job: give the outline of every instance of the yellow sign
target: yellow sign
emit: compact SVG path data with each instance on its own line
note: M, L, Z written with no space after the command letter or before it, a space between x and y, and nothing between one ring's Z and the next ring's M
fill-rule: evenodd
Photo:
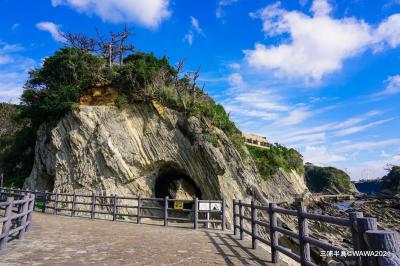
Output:
M174 209L178 210L182 210L183 208L183 202L179 201L174 201Z

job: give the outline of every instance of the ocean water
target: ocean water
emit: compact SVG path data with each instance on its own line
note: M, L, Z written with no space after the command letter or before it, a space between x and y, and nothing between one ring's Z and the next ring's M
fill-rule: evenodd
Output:
M345 211L346 211L351 208L350 206L354 203L358 204L362 204L366 201L360 200L345 200L347 201L343 201L334 203L334 205L340 209L340 210Z

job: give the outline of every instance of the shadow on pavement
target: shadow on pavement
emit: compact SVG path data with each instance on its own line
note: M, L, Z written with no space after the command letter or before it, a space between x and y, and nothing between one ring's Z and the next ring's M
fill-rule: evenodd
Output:
M267 255L268 256L266 251L258 247L258 255L254 254L256 252L247 247L243 245L245 243L243 240L243 244L240 242L231 234L212 232L204 232L217 250L219 254L225 261L229 265L236 265L239 263L245 265L274 265L271 261L266 259Z

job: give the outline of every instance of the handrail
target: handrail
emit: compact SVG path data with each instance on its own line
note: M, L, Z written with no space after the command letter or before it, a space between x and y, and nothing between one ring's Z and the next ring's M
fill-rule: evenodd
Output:
M25 233L29 231L32 224L32 215L34 207L35 199L35 195L29 193L25 194L25 192L18 193L12 192L13 196L23 197L21 200L16 200L12 197L7 197L4 202L2 200L4 192L0 188L0 206L4 211L4 216L0 218L0 222L2 230L0 236L0 250L7 248L8 242L14 238L12 236L16 234L17 239L23 239L25 234ZM15 206L17 208L14 210Z
M107 215L112 216L112 221L123 219L123 217L131 217L136 218L136 222L140 224L142 218L162 219L167 227L169 221L180 221L193 223L193 228L197 229L199 224L204 224L208 229L210 224L225 230L226 226L226 219L225 215L226 205L224 200L200 200L196 198L192 200L148 197L139 196L129 196L107 195L97 194L93 193L90 195L71 193L63 193L43 191L37 191L12 189L0 187L0 196L19 193L31 193L35 195L34 210L46 213L51 213L55 215L68 213L72 216L89 216L93 219L98 218L97 215ZM217 210L204 210L199 207L203 203L220 203L221 209ZM187 218L177 217L179 213L185 214ZM23 204L24 200L20 200L16 203ZM175 208L176 203L178 207Z
M309 213L303 202L297 202L296 210L288 209L277 207L275 203L271 203L266 206L260 205L256 205L254 199L250 203L244 203L240 200L233 200L233 225L234 235L240 234L240 239L244 240L244 232L252 237L252 248L255 249L258 241L271 246L271 252L272 262L275 263L279 262L278 252L282 253L303 265L315 265L312 260L310 254L310 245L315 246L326 251L337 252L340 254L351 254L344 257L358 265L379 265L374 262L370 262L377 257L362 257L361 259L350 252L355 251L371 251L382 250L383 247L386 252L396 253L398 257L393 259L394 261L393 265L399 262L400 254L397 254L398 250L394 248L398 245L398 233L391 231L377 230L376 218L364 218L362 212L354 212L349 214L349 218L345 218L325 215ZM322 222L350 228L352 235L352 250L347 250L340 246L335 245L311 236L308 229L309 220ZM278 226L277 219L277 214L283 214L297 217L299 230L297 232ZM297 240L300 245L300 252L296 253L289 249L278 244L278 236L279 233ZM270 239L268 240L258 235L257 226L269 228L269 233ZM265 211L269 216L269 222L258 220L257 211ZM243 209L251 207L251 216L246 216ZM244 221L247 221L251 227L251 231L244 227Z

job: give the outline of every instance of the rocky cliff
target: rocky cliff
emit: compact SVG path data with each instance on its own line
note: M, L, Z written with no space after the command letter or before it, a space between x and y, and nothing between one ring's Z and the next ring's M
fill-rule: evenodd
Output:
M0 174L4 174L4 186L10 186L21 187L23 184L25 179L29 174L32 168L33 162L33 148L35 144L35 132L29 126L29 122L23 119L16 119L20 111L20 106L4 103L0 103Z
M249 200L252 195L263 204L270 201L279 202L291 202L297 194L303 193L306 189L303 176L299 176L294 170L290 173L280 170L267 181L262 180L254 163L248 155L244 160L235 147L222 131L210 125L206 120L191 116L187 118L181 113L154 103L133 105L123 110L107 106L81 106L70 112L58 122L57 126L50 131L46 125L42 125L39 131L36 145L34 166L30 175L25 182L25 187L42 190L46 189L61 192L81 192L86 193L102 191L108 194L130 195L163 196L171 195L174 187L185 190L174 194L195 195L204 199L225 199L230 210L234 198ZM218 136L218 141L211 143L206 138L211 133ZM231 217L231 211L226 212Z
M389 170L388 174L383 177L382 176L381 188L380 193L385 196L400 198L400 166L391 166L393 167Z
M342 170L332 167L321 167L314 165L310 163L305 163L305 176L308 188L313 192L331 194L351 193L358 192L354 185L350 180L350 176Z

